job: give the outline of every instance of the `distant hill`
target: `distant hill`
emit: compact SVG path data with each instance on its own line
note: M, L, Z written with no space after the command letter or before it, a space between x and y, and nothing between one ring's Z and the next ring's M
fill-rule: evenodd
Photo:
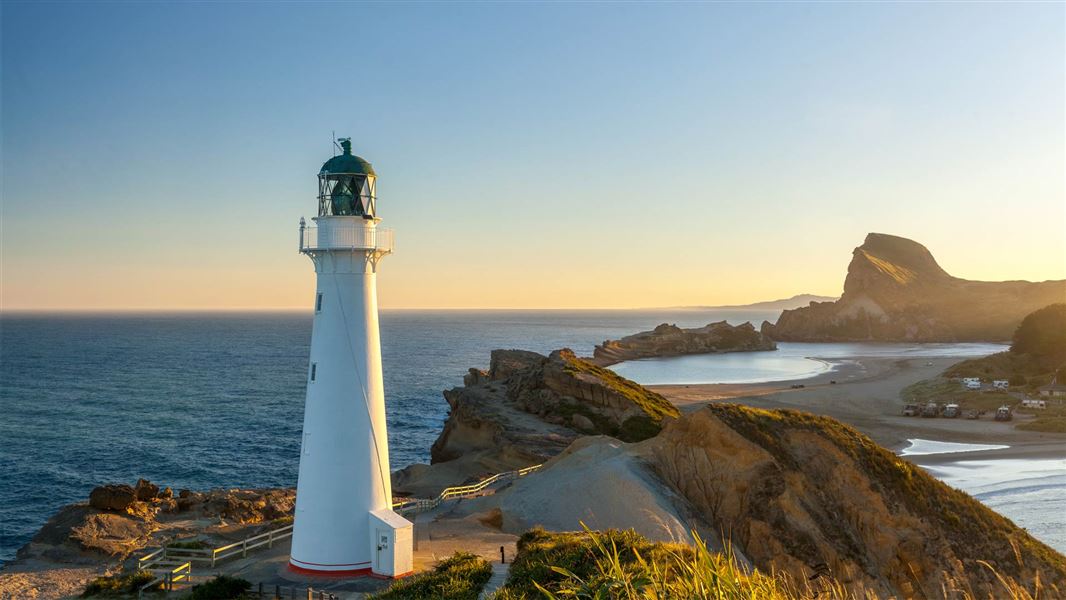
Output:
M742 305L702 306L696 308L709 309L750 310L782 310L793 309L807 306L812 302L828 302L837 300L837 297L815 295L811 294L800 294L788 298L769 301L765 301Z
M953 277L940 267L928 249L910 239L872 232L854 252L845 280L843 297L833 302L816 302L807 307L785 310L775 324L764 322L762 331L776 341L857 341L870 340L936 342L1009 340L1024 317L1035 310L1066 299L1066 280L1033 283L1025 281L983 282Z

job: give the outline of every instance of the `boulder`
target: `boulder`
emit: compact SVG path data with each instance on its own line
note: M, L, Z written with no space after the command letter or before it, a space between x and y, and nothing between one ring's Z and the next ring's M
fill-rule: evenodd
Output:
M124 511L132 505L137 499L137 492L132 486L125 484L108 484L94 488L90 493L89 500L90 506L99 510L108 511Z
M586 416L574 413L571 418L571 422L574 428L580 431L590 431L594 429L594 423Z
M143 478L137 481L134 488L135 489L136 499L142 501L149 501L157 497L159 493L159 486Z

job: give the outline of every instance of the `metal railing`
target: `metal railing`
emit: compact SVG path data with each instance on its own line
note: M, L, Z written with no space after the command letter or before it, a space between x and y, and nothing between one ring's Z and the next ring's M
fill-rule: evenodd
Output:
M367 250L382 254L392 253L394 246L394 233L392 229L382 228L369 228L358 225L351 226L331 226L327 228L301 226L299 252L311 252L329 250Z
M186 548L170 546L165 546L138 559L138 569L147 569L154 565L170 560L183 560L191 562L201 562L215 567L217 562L239 554L243 557L247 556L248 551L264 546L272 547L274 542L291 536L293 525L289 524L280 528L272 530L229 544L212 548Z
M450 487L443 490L437 497L430 499L415 499L398 502L394 502L393 509L397 514L404 514L429 510L437 507L444 501L449 499L475 497L480 495L483 490L501 481L508 481L519 478L540 469L542 465L538 464L518 470L495 474L475 484Z
M276 541L291 537L294 525L290 524L229 544L212 548L187 548L165 545L137 559L137 570L145 570L158 574L156 578L141 588L138 594L160 584L169 592L176 581L192 581L191 565L194 561L209 564L213 569L219 561L238 555L246 557L249 551L265 546L272 547ZM436 508L443 502L450 499L475 497L481 495L484 490L497 483L517 479L540 469L543 465L539 464L521 469L495 474L474 484L446 488L433 499L411 499L392 503L393 510L399 514L415 513Z
M173 591L175 583L183 581L190 583L192 578L191 562L187 561L183 563L162 565L164 563L156 563L160 566L164 566L164 568L150 569L146 569L150 572L156 575L156 577L138 589L138 598L142 598L145 592L156 588L162 586L163 590L168 592Z

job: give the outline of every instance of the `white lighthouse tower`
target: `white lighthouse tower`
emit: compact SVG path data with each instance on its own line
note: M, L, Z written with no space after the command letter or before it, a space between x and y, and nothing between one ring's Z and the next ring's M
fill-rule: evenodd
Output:
M393 251L393 231L379 228L376 213L376 176L369 162L351 153L350 139L341 139L343 153L326 161L319 174L318 215L310 228L300 219L300 251L312 258L317 278L314 315L290 565L293 570L312 574L402 576L412 571L412 524L393 512L377 308L376 271L383 257Z

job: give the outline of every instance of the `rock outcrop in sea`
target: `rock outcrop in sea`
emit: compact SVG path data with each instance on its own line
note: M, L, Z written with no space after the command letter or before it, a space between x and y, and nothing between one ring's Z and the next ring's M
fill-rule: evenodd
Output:
M776 344L768 337L759 331L749 322L734 327L723 320L698 328L684 329L672 324L663 323L653 329L624 337L619 340L607 340L595 347L593 357L594 363L604 366L624 361L644 358L677 356L693 354L776 350Z
M845 280L843 296L835 302L813 302L807 307L784 311L775 324L764 322L760 331L777 341L897 341L920 342L1007 341L1023 318L1033 311L1066 298L1066 281L1027 282L1023 281L989 282L966 280L952 276L942 269L925 246L906 238L871 232L854 252Z

